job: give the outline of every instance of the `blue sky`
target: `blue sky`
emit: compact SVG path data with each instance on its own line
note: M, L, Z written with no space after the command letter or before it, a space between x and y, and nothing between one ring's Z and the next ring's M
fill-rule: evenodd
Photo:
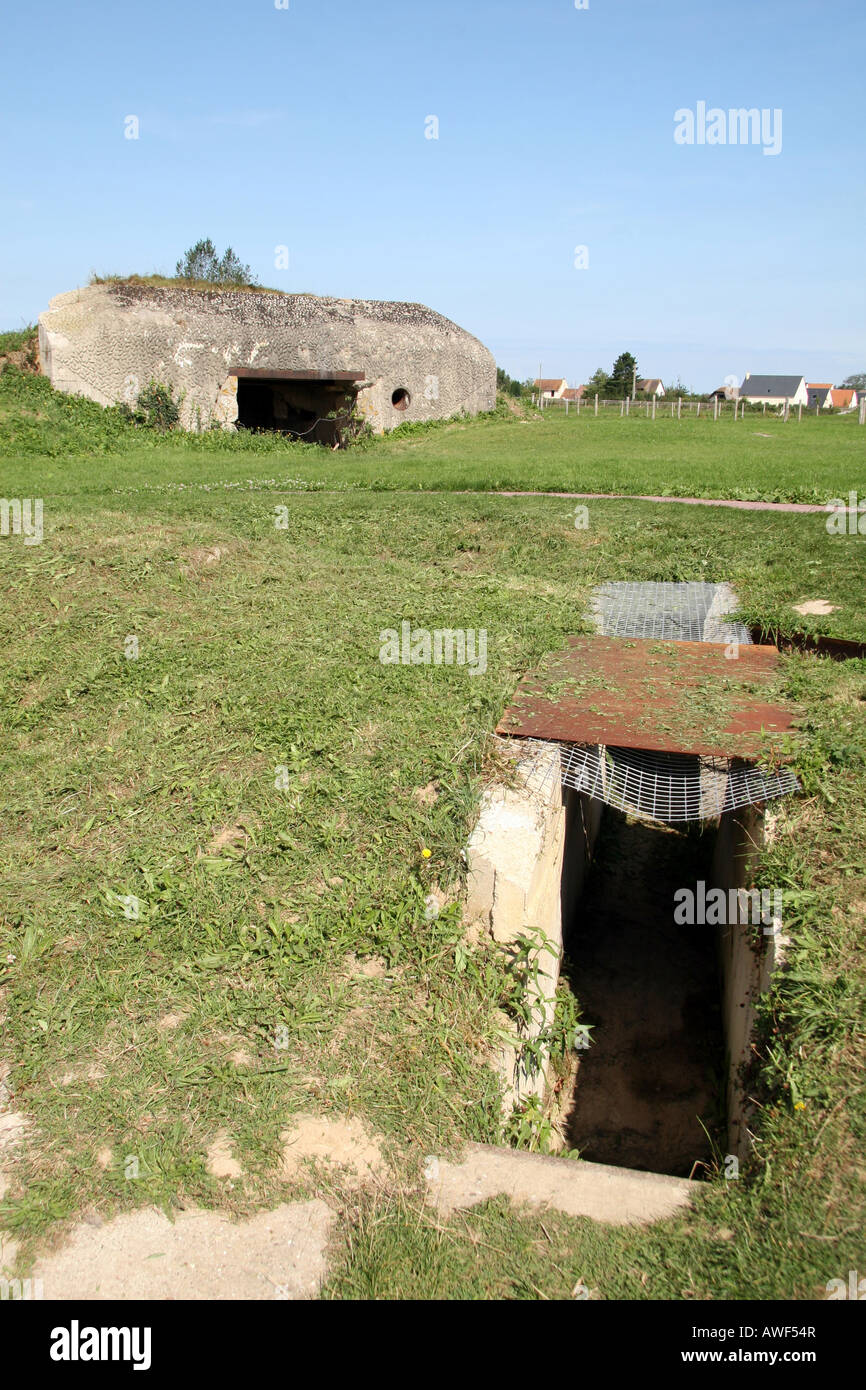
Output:
M861 1L751 0L593 0L582 10L571 0L290 0L283 10L271 0L151 0L145 5L46 2L9 7L3 20L0 329L32 322L53 295L86 282L92 272L172 272L178 256L201 235L232 245L264 283L292 291L425 302L479 336L512 375L562 375L577 384L625 348L635 352L642 373L709 390L729 374L777 370L835 382L865 367L864 294L863 52L866 48L866 8ZM707 107L782 110L782 152L766 156L760 145L676 144L674 114ZM141 122L137 141L124 138L124 121L132 114ZM275 246L289 247L289 270L275 270ZM588 268L575 269L575 247L588 247ZM425 139L428 116L438 117L439 139Z

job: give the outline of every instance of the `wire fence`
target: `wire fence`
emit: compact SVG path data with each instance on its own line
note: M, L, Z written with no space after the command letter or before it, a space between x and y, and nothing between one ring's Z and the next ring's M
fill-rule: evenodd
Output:
M750 402L744 399L730 400L717 397L695 400L682 397L644 397L611 399L585 394L578 398L548 397L532 393L532 403L544 411L553 409L566 415L605 414L612 412L623 417L639 416L654 420L658 418L723 419L742 419L746 416L800 421L806 416L827 417L856 414L860 425L866 424L866 398L855 407L831 409L794 403L790 400L779 402Z

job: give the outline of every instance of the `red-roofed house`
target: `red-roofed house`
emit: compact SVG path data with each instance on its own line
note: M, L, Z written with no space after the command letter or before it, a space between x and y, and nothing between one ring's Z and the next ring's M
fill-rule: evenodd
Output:
M858 405L858 395L856 390L844 388L831 388L824 406L836 409L856 409Z
M561 399L565 390L567 389L567 383L566 379L536 379L533 384L535 388L544 397L548 399Z

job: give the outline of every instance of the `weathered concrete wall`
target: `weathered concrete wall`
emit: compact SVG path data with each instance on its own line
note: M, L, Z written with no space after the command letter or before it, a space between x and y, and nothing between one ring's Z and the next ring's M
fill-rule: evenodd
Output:
M722 1013L727 1055L727 1080L726 1095L729 1152L742 1159L748 1155L750 1143L748 1132L749 1114L743 1082L743 1071L750 1058L758 997L769 988L771 977L780 962L787 941L781 932L759 925L729 923L719 929L719 953L722 987ZM722 815L715 846L712 875L714 886L726 890L746 888L752 886L764 843L764 815L758 807L748 807Z
M494 358L479 341L440 315L420 305L247 291L196 291L177 287L122 282L88 286L56 297L38 320L42 366L56 389L87 396L104 405L133 400L152 377L183 393L182 422L186 428L207 428L212 421L230 429L237 417L237 368L330 372L361 371L366 384L358 396L359 407L375 431L387 430L407 421L421 421L489 410L495 406L496 372ZM392 404L393 392L408 391L409 403L402 411Z
M538 972L537 983L530 987L531 1025L511 1046L504 1045L499 1062L506 1084L505 1108L532 1095L543 1097L547 1070L529 1068L521 1055L521 1042L537 1039L552 1025L565 930L570 922L583 882L600 819L601 805L561 786L558 746L552 744L501 740L504 749L516 763L514 785L494 785L484 793L478 821L467 847L468 872L466 914L468 922L490 933L499 944L510 945L523 935L539 942L530 959Z

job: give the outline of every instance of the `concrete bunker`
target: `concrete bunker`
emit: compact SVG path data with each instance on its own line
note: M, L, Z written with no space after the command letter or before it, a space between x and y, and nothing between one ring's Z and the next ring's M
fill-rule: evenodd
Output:
M561 660L524 682L496 730L515 769L509 786L488 789L469 847L469 912L502 944L537 935L535 987L529 1026L519 1026L500 1060L507 1087L506 1103L542 1103L557 1122L565 1144L593 1163L686 1177L704 1174L714 1159L746 1156L750 1143L746 1079L757 1005L784 948L778 896L753 889L764 840L766 802L797 789L793 773L756 767L756 727L790 728L792 711L760 697L779 653L751 646L748 634L721 626L712 586L670 586L696 605L701 632L711 628L712 638L694 640L694 628L681 622L673 639L656 612L646 638L607 641L605 629L624 616L614 603L605 617L597 594L598 638L574 639ZM668 685L682 686L685 703L691 706L697 685L725 668L725 649L743 637L741 692L732 694L717 733L672 719ZM543 1050L555 1015L557 985L571 991L581 1010L570 1073L554 1077ZM656 717L645 722L637 688Z
M54 389L87 396L103 405L132 402L151 379L169 386L179 404L181 426L189 430L250 428L271 429L326 444L334 443L333 418L355 403L362 421L378 434L408 421L419 422L490 411L496 403L495 359L479 340L439 313L419 304L223 288L200 291L182 283L154 283L133 278L100 282L55 297L39 318L40 357Z

